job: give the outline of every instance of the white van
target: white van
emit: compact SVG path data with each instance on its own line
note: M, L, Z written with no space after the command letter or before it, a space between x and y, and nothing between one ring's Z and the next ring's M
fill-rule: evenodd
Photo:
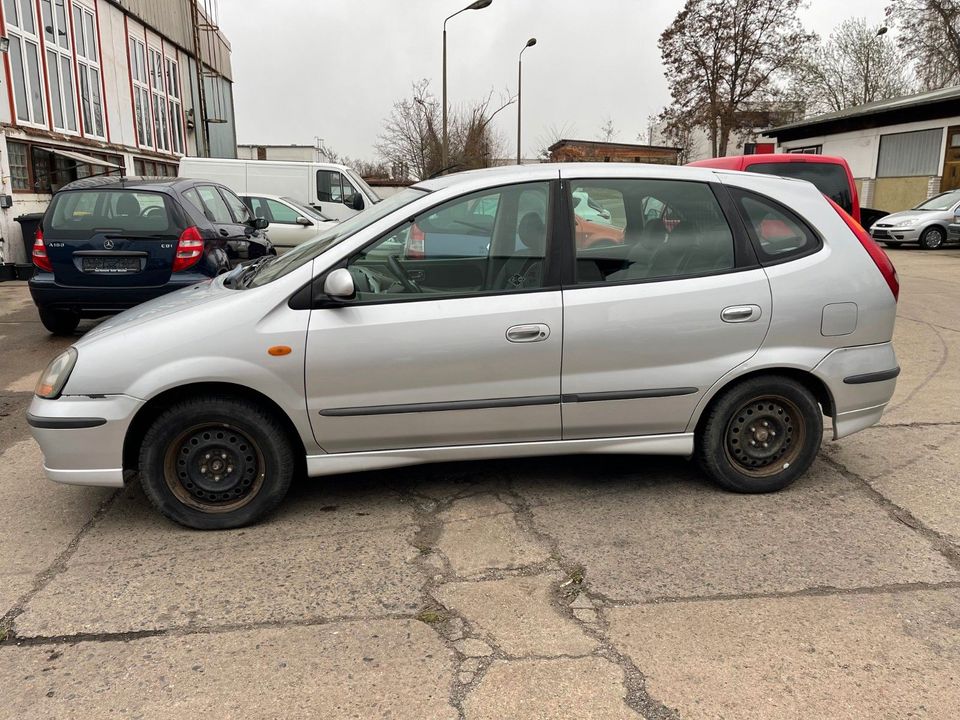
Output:
M323 215L336 220L343 220L380 201L379 196L351 169L343 165L307 162L182 157L178 173L182 177L215 181L227 186L240 195L266 194L289 197L317 208Z

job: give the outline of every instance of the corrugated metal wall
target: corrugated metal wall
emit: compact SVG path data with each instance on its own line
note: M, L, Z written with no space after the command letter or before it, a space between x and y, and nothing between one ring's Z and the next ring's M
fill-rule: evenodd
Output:
M912 132L882 135L880 141L877 177L914 177L939 175L941 170L939 163L943 141L942 128Z

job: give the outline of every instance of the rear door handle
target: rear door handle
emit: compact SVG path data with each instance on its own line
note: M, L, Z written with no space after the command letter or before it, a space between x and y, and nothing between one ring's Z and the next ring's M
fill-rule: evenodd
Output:
M226 237L230 235L230 233L227 229L223 228L222 227L219 231L219 235Z
M721 313L721 318L724 322L731 323L736 323L753 322L759 319L762 315L762 311L760 307L756 305L742 305L738 306L731 306L724 309Z
M550 330L548 326L544 324L527 324L513 326L507 329L506 334L506 339L511 342L518 343L540 342L546 340L550 334Z

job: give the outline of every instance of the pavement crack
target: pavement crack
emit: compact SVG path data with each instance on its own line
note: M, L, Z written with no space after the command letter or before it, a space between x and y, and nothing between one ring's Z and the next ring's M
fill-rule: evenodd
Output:
M103 500L95 512L78 531L66 546L48 566L35 577L33 585L0 619L0 634L3 638L0 644L16 642L16 635L14 625L16 620L25 610L30 601L39 593L48 586L53 579L67 569L67 564L76 551L81 541L99 522L105 515L123 491L123 488L118 488Z

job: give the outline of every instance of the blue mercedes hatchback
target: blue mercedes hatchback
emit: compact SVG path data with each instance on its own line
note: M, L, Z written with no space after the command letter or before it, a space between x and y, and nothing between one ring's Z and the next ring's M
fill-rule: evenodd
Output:
M54 195L36 235L31 258L37 270L29 285L43 325L53 334L71 334L81 319L113 314L148 300L228 271L237 261L276 253L262 231L268 222L254 217L234 192L217 183L195 179L98 177L84 179L68 184Z

